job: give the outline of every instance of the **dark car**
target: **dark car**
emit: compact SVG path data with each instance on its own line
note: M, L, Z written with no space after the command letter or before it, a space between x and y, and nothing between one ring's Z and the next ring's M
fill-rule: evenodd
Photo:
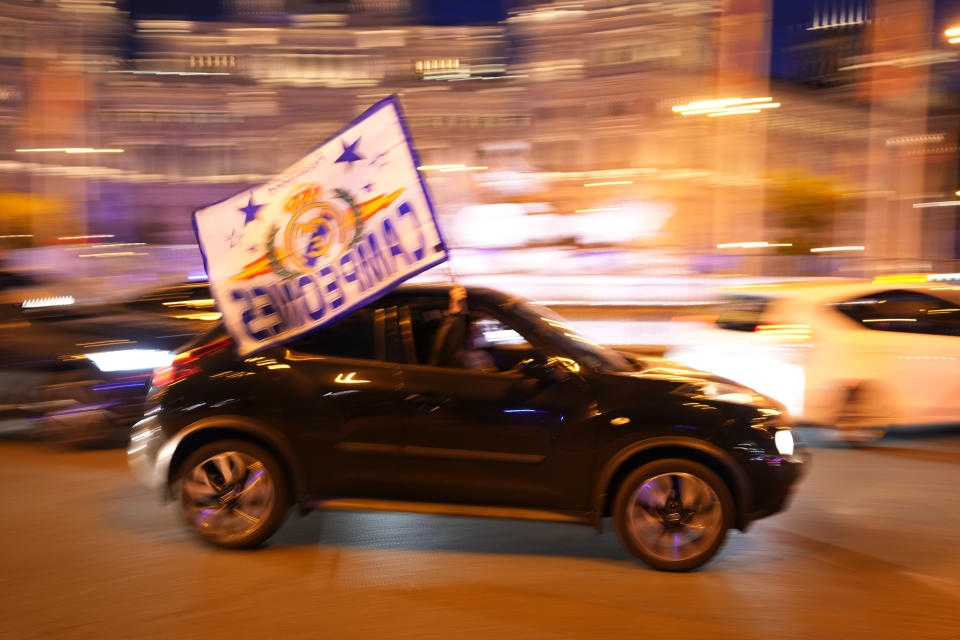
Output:
M126 303L103 305L36 306L19 310L15 319L0 324L0 418L31 418L33 430L58 439L79 443L99 443L121 434L125 440L131 425L141 418L152 372L158 366L169 363L180 346L218 323L219 319L206 282L190 282L155 289Z
M660 361L632 361L587 339L551 311L488 289L470 289L466 314L449 315L447 286L403 286L367 307L288 344L240 358L222 327L200 336L154 376L147 414L133 429L127 458L137 478L178 501L187 525L208 543L233 548L257 546L275 532L292 504L301 508L384 510L567 521L600 527L603 517L613 515L620 538L630 551L655 568L687 571L712 558L731 526L744 531L751 521L782 510L807 456L793 441L790 420L780 404L730 381Z

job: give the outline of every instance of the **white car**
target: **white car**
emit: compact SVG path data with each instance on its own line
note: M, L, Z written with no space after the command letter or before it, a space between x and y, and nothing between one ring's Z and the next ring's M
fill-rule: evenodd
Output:
M885 427L960 423L960 287L944 283L907 284L835 282L823 283L764 285L729 289L724 306L699 340L668 350L667 358L733 379L784 403L800 423L840 428L852 436L863 433L875 438Z

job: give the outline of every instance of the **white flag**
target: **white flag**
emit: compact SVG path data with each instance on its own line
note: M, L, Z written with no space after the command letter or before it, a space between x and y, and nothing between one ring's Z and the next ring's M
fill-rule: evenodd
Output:
M241 356L287 340L333 321L383 295L407 279L448 259L425 187L417 169L417 159L394 95L371 107L354 122L271 181L194 212L194 223L214 297Z

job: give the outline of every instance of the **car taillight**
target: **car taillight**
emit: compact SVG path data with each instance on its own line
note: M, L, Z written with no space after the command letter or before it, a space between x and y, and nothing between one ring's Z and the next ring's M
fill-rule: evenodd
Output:
M202 357L230 346L233 344L233 340L227 337L178 354L174 358L171 364L154 370L151 384L155 388L159 388L181 380L199 372L199 368L192 366Z

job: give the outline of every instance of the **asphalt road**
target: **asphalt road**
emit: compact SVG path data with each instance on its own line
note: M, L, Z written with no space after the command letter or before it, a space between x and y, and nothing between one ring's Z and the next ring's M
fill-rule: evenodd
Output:
M609 528L601 536L581 526L397 514L323 513L291 519L267 548L253 552L226 552L204 547L181 529L172 512L130 478L122 451L69 451L44 443L0 441L0 638L409 638L600 638L662 636L677 638L960 638L960 431L928 437L892 438L868 449L819 448L790 511L755 524L747 534L733 533L714 562L690 574L660 574L632 561Z

